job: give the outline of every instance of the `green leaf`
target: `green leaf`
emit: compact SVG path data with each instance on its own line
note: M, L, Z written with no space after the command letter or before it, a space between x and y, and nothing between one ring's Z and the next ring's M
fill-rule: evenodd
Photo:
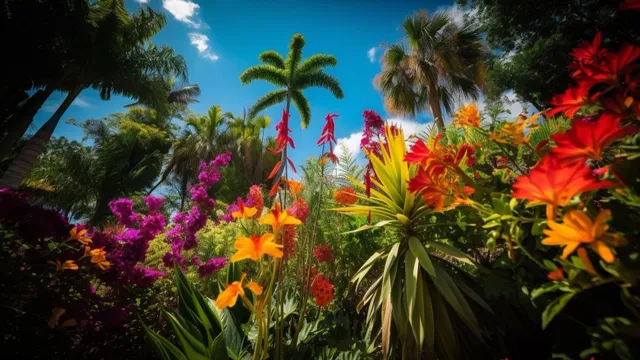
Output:
M355 284L355 289L357 290L362 280L367 274L375 263L383 256L382 252L375 252L360 268L352 278L350 282Z
M231 357L240 357L243 347L243 336L241 331L236 322L232 313L226 308L221 311L214 308L218 313L223 325L224 329L224 337L228 352Z
M209 349L210 359L227 359L228 357L227 349L225 341L224 334L220 333L214 340L211 345Z
M167 360L188 360L186 356L174 345L168 340L155 332L151 330L142 322L143 327L147 335L147 337L151 343L153 347L162 359Z
M428 246L434 248L438 251L448 256L452 257L461 262L466 263L475 267L476 267L476 263L469 258L467 254L460 250L452 246L439 242L433 241L429 242Z
M177 336L183 351L190 360L208 360L207 355L207 350L203 344L190 334L188 330L184 328L176 318L168 312L164 311L165 316L172 326L174 332Z
M436 272L434 268L433 264L424 246L416 237L412 236L408 238L408 244L412 254L417 258L420 264L433 279L436 275Z
M567 304L573 297L576 293L575 291L571 293L567 293L560 296L554 300L547 306L542 315L542 326L544 330L548 325L554 318Z
M415 340L421 345L424 337L424 333L420 326L422 326L416 313L418 309L416 305L416 301L418 298L416 291L420 268L417 258L410 251L406 253L405 260L405 296L408 319L412 329Z

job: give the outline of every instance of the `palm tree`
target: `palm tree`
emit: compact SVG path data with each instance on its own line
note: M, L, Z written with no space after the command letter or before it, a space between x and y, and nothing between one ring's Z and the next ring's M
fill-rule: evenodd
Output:
M445 127L443 118L442 107L451 115L456 103L466 98L477 100L484 82L484 61L488 54L488 50L482 41L479 28L471 23L460 25L456 24L447 12L437 12L430 16L423 10L408 17L402 25L405 35L404 42L388 47L382 59L382 72L376 76L375 81L385 97L385 105L390 112L414 117L418 113L428 109L432 113L439 131L443 132Z
M279 103L286 102L286 110L288 114L292 100L300 115L302 128L306 128L309 124L311 119L311 111L309 103L302 91L311 87L320 87L328 90L338 99L343 99L343 92L337 79L323 71L325 67L338 65L335 57L331 55L319 54L313 55L302 62L302 50L305 44L305 40L301 34L294 34L291 40L288 53L286 59L276 52L272 50L261 53L258 58L265 64L249 67L239 78L244 85L256 80L263 80L279 87L280 89L272 91L263 96L249 109L248 118L252 118L264 110Z
M89 49L77 49L76 57L70 61L66 83L68 87L68 94L58 109L26 144L0 180L0 187L17 187L34 165L39 155L44 151L45 147L63 114L83 89L91 86L99 91L101 98L108 100L113 92L141 99L147 103L150 99L166 96L161 85L166 83L165 78L174 75L186 80L186 62L169 47L158 47L144 44L163 27L166 21L164 16L149 9L142 9L133 17L125 11L123 0L99 0L92 4L87 22L91 24L93 43Z
M237 140L237 152L241 155L238 160L242 163L246 180L252 184L258 184L262 183L262 177L264 158L266 147L264 141L264 131L269 125L271 120L268 116L260 115L256 117L250 117L245 113L241 116L233 116L229 126L231 132Z
M215 105L210 107L206 115L189 117L185 120L186 128L184 135L174 142L172 152L159 180L151 189L149 193L153 192L159 185L163 183L172 175L178 181L180 188L181 203L180 207L182 211L186 198L188 185L196 178L200 162L208 162L221 152L230 149L234 139L228 133L228 126L227 122L230 118L230 113L223 113L221 107Z
M201 90L198 84L181 84L176 82L176 80L171 78L166 81L166 96L156 99L149 99L152 100L158 100L160 101L148 102L141 100L131 104L126 105L125 107L142 107L151 108L157 111L159 115L167 118L180 117L181 113L187 110L189 104L200 102L195 98L201 95Z

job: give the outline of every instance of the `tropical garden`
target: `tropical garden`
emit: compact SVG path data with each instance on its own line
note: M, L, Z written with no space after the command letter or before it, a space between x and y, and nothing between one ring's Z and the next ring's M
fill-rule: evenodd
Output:
M346 95L331 69L340 63L332 54L307 54L303 34L291 35L287 53L264 49L253 66L238 74L241 84L267 83L273 88L239 114L225 111L225 104L208 104L204 114L191 110L201 94L200 86L189 81L186 59L170 47L152 42L167 21L165 15L145 5L131 12L122 0L79 0L39 1L5 0L1 14L5 57L0 88L0 245L2 358L210 359L640 359L640 21L640 0L534 1L478 0L457 2L466 13L461 21L446 11L417 10L398 25L403 35L397 43L385 44L377 77L372 79L388 115L412 119L427 113L432 121L417 134L369 109L362 110L361 159L336 138L341 114L327 113L320 134L305 130L312 121L310 89L341 99ZM95 89L104 101L118 94L131 100L121 111L102 118L66 119L84 135L82 142L53 135L71 105L85 89ZM303 130L318 149L301 164L291 160L296 147L292 134ZM43 124L35 128L34 118L55 91L65 93L63 100ZM509 90L525 105L521 113L510 113ZM278 119L263 115L267 109L278 109Z

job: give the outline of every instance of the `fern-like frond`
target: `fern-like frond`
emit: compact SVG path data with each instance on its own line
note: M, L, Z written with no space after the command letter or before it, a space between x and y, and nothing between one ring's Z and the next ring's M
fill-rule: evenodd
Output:
M269 50L264 52L259 55L259 60L268 65L270 65L277 68L282 70L285 69L284 60L280 54L273 50Z
M247 116L249 118L254 118L257 114L270 107L276 105L285 101L287 97L287 89L283 89L279 90L272 91L266 94L257 100L255 104L249 109Z
M240 81L244 84L248 84L256 80L263 80L273 84L277 86L284 87L288 86L288 80L283 71L273 66L269 65L258 65L249 68L242 73L240 77Z
M292 97L293 103L297 109L300 115L301 119L301 126L303 129L308 127L311 119L311 111L309 103L305 96L299 91L292 91Z
M297 73L301 73L312 72L319 70L326 67L332 67L337 65L337 60L334 55L320 54L314 54L302 62L296 71Z
M294 88L298 90L302 90L311 87L320 87L331 91L334 96L339 99L343 99L344 95L339 82L336 78L323 72L319 71L317 72L298 74L295 79Z

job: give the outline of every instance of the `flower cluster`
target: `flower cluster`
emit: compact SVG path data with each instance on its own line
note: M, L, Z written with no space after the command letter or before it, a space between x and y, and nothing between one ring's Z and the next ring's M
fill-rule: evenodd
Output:
M195 204L188 212L178 213L172 218L174 225L166 234L171 246L171 251L167 252L163 257L164 265L172 268L175 263L181 266L187 265L182 255L182 250L189 250L197 247L197 240L196 233L206 225L208 218L208 213L215 205L214 199L210 198L207 190L218 182L220 178L219 168L227 165L231 159L231 155L227 152L219 155L207 164L203 162L200 165L201 170L198 176L199 183L189 188L191 197ZM226 259L222 258L214 258L203 264L199 264L199 272L200 276L207 276L220 269L226 264Z
M460 109L457 113L455 113L452 123L455 126L463 127L465 126L476 127L480 127L480 115L476 104L470 104Z
M318 263L326 262L331 261L334 257L333 253L328 245L317 245L314 249L314 255Z
M352 187L346 186L348 187L342 187L335 191L333 195L334 200L338 203L344 205L352 205L356 203L358 199L355 191Z
M314 274L315 270L312 274L312 279L311 291L314 297L317 306L326 308L333 300L335 297L333 284L321 273Z

